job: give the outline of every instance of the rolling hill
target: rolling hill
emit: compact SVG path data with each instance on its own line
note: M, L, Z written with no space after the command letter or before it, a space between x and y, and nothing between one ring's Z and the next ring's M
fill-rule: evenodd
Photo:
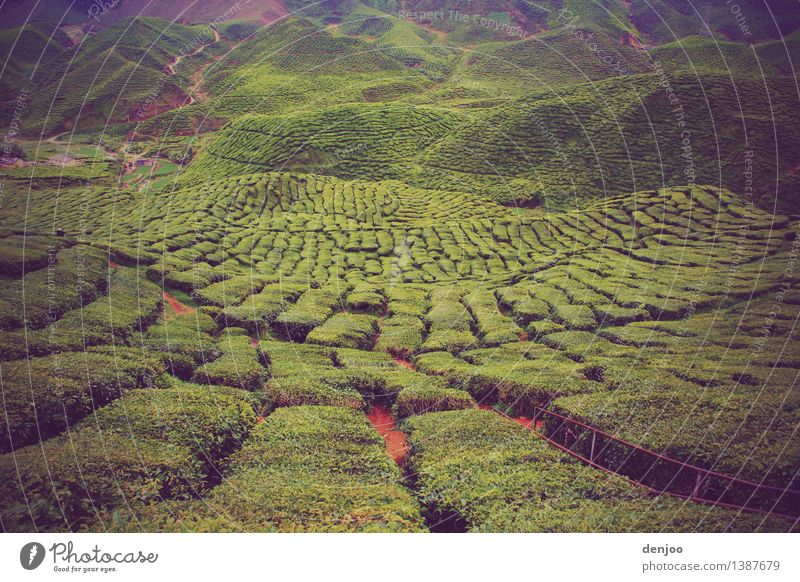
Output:
M123 0L93 26L85 4L17 2L2 5L0 96L6 141L26 155L0 173L0 531L488 532L788 532L797 530L799 334L800 94L795 73L800 21L785 0L739 2L751 34L727 5L704 0L603 1L285 0L231 4Z

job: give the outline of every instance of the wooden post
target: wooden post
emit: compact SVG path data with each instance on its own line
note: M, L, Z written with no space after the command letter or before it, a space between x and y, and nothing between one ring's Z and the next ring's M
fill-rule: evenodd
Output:
M692 498L700 499L700 489L704 479L704 475L698 471L695 484L694 489L692 493Z

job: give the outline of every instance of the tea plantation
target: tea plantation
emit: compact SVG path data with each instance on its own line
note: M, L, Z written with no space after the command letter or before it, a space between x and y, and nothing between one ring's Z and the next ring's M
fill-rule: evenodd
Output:
M707 37L671 2L655 2L669 19L658 23L636 2L607 2L594 10L579 2L472 2L506 29L443 20L419 23L398 9L446 10L447 1L414 2L283 2L296 15L268 24L246 20L181 25L153 18L122 19L71 41L62 27L40 23L0 30L0 45L11 55L9 73L0 73L0 120L12 123L17 84L31 82L13 156L4 152L0 195L0 530L12 532L797 532L799 522L785 511L752 511L684 499L580 460L553 443L563 429L541 413L556 413L660 455L746 481L789 490L800 490L798 290L800 129L791 63L800 45L796 31L779 40L761 25L749 45L722 26ZM595 50L575 34L576 28L594 33Z

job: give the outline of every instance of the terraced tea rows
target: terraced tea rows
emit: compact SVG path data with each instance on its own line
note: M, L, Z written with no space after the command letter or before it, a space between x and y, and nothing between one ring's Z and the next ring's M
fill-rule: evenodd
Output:
M668 20L656 23L630 3L472 1L468 9L487 16L485 24L442 18L420 23L405 11L454 8L442 0L311 2L285 0L279 8L304 12L272 23L234 20L191 26L148 18L120 20L118 6L94 35L41 23L0 33L0 46L14 47L0 84L0 119L16 123L0 186L0 529L7 531L384 531L792 531L799 523L780 515L724 509L663 495L600 469L624 465L625 447L599 445L606 465L581 464L564 449L587 449L586 431L601 430L649 451L634 460L640 485L670 481L669 461L643 466L656 454L777 488L797 489L798 369L798 219L794 212L800 165L794 70L798 34L747 45L703 36L647 48L668 29L698 32L679 9L656 0ZM16 110L20 83L33 76L24 116ZM769 509L772 496L744 509ZM785 499L772 508L796 512ZM700 31L730 32L711 23Z
M439 423L437 412L474 408L479 401L530 416L536 406L548 406L656 451L750 479L790 486L798 457L782 445L791 438L793 411L789 392L797 377L795 317L782 307L800 303L794 295L795 224L783 217L769 216L728 193L703 188L666 190L610 199L579 214L518 213L472 197L452 209L434 203L425 192L390 182L378 184L285 174L267 174L208 184L208 199L193 190L177 191L162 207L141 207L147 248L118 238L111 256L130 265L142 259L150 266L106 266L106 252L62 238L29 238L26 255L9 253L2 260L18 276L18 289L46 298L47 273L69 272L75 257L92 257L94 286L73 315L73 297L56 295L57 319L8 320L2 342L5 410L13 440L2 446L15 456L43 454L24 447L45 437L45 454L60 458L66 428L86 441L87 458L57 465L67 481L92 459L94 432L85 427L95 412L109 415L152 384L233 398L261 417L284 408L306 416L306 406L366 411L373 402L388 402L397 418L410 418L411 456L428 525L482 530L575 529L634 529L638 527L598 501L589 521L533 510L500 511L481 502L453 522L445 491L427 494L426 475L436 473L422 441L416 445L418 422ZM350 521L355 501L343 500L328 524L292 519L278 509L253 523L242 515L223 517L228 491L280 475L244 464L228 470L219 453L179 485L166 473L159 494L168 504L144 504L131 519L112 526L128 530L136 527L248 529L419 529L421 511L404 501L408 517L398 523ZM293 263L272 261L277 270L268 271L254 250L284 240L283 254L311 234L345 255L361 253L364 266L385 252L399 259L394 267L370 276L357 276L359 263L349 257L336 276L310 268L322 253L298 250ZM102 478L85 493L96 508L87 514L83 500L60 521L49 507L33 517L39 528L109 527L107 514L121 503ZM442 284L402 281L403 272L425 272L418 245L442 264L449 251L455 268L466 261L501 261L497 276L454 271ZM163 317L159 289L142 275L193 294L199 311ZM185 476L194 453L153 442L152 461ZM155 234L189 223L195 215L209 222L201 237L185 231L160 240ZM66 372L64 355L77 355L96 375ZM620 485L625 506L644 508L653 501ZM27 511L16 505L3 523L22 528ZM321 474L302 479L312 496L328 478ZM447 233L470 225L475 236L449 242ZM221 501L198 514L194 495ZM115 471L129 471L122 441ZM365 203L380 192L379 213L369 214ZM390 478L384 499L403 498ZM733 519L721 512L709 528L722 528ZM403 255L390 245L401 236L410 241ZM541 469L513 463L536 480ZM695 516L674 527L700 527ZM734 528L757 528L749 521L730 522ZM165 214L175 204L186 211L174 217ZM120 384L120 357L130 362ZM65 418L61 402L68 393L71 404ZM180 378L199 383L183 389ZM353 464L367 462L354 451Z

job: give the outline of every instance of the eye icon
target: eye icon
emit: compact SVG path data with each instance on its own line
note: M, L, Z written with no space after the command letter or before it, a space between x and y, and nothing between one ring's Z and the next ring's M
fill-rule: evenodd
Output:
M27 570L33 570L40 566L44 559L45 555L45 549L43 545L37 542L30 542L23 546L20 552L20 562L23 568Z

